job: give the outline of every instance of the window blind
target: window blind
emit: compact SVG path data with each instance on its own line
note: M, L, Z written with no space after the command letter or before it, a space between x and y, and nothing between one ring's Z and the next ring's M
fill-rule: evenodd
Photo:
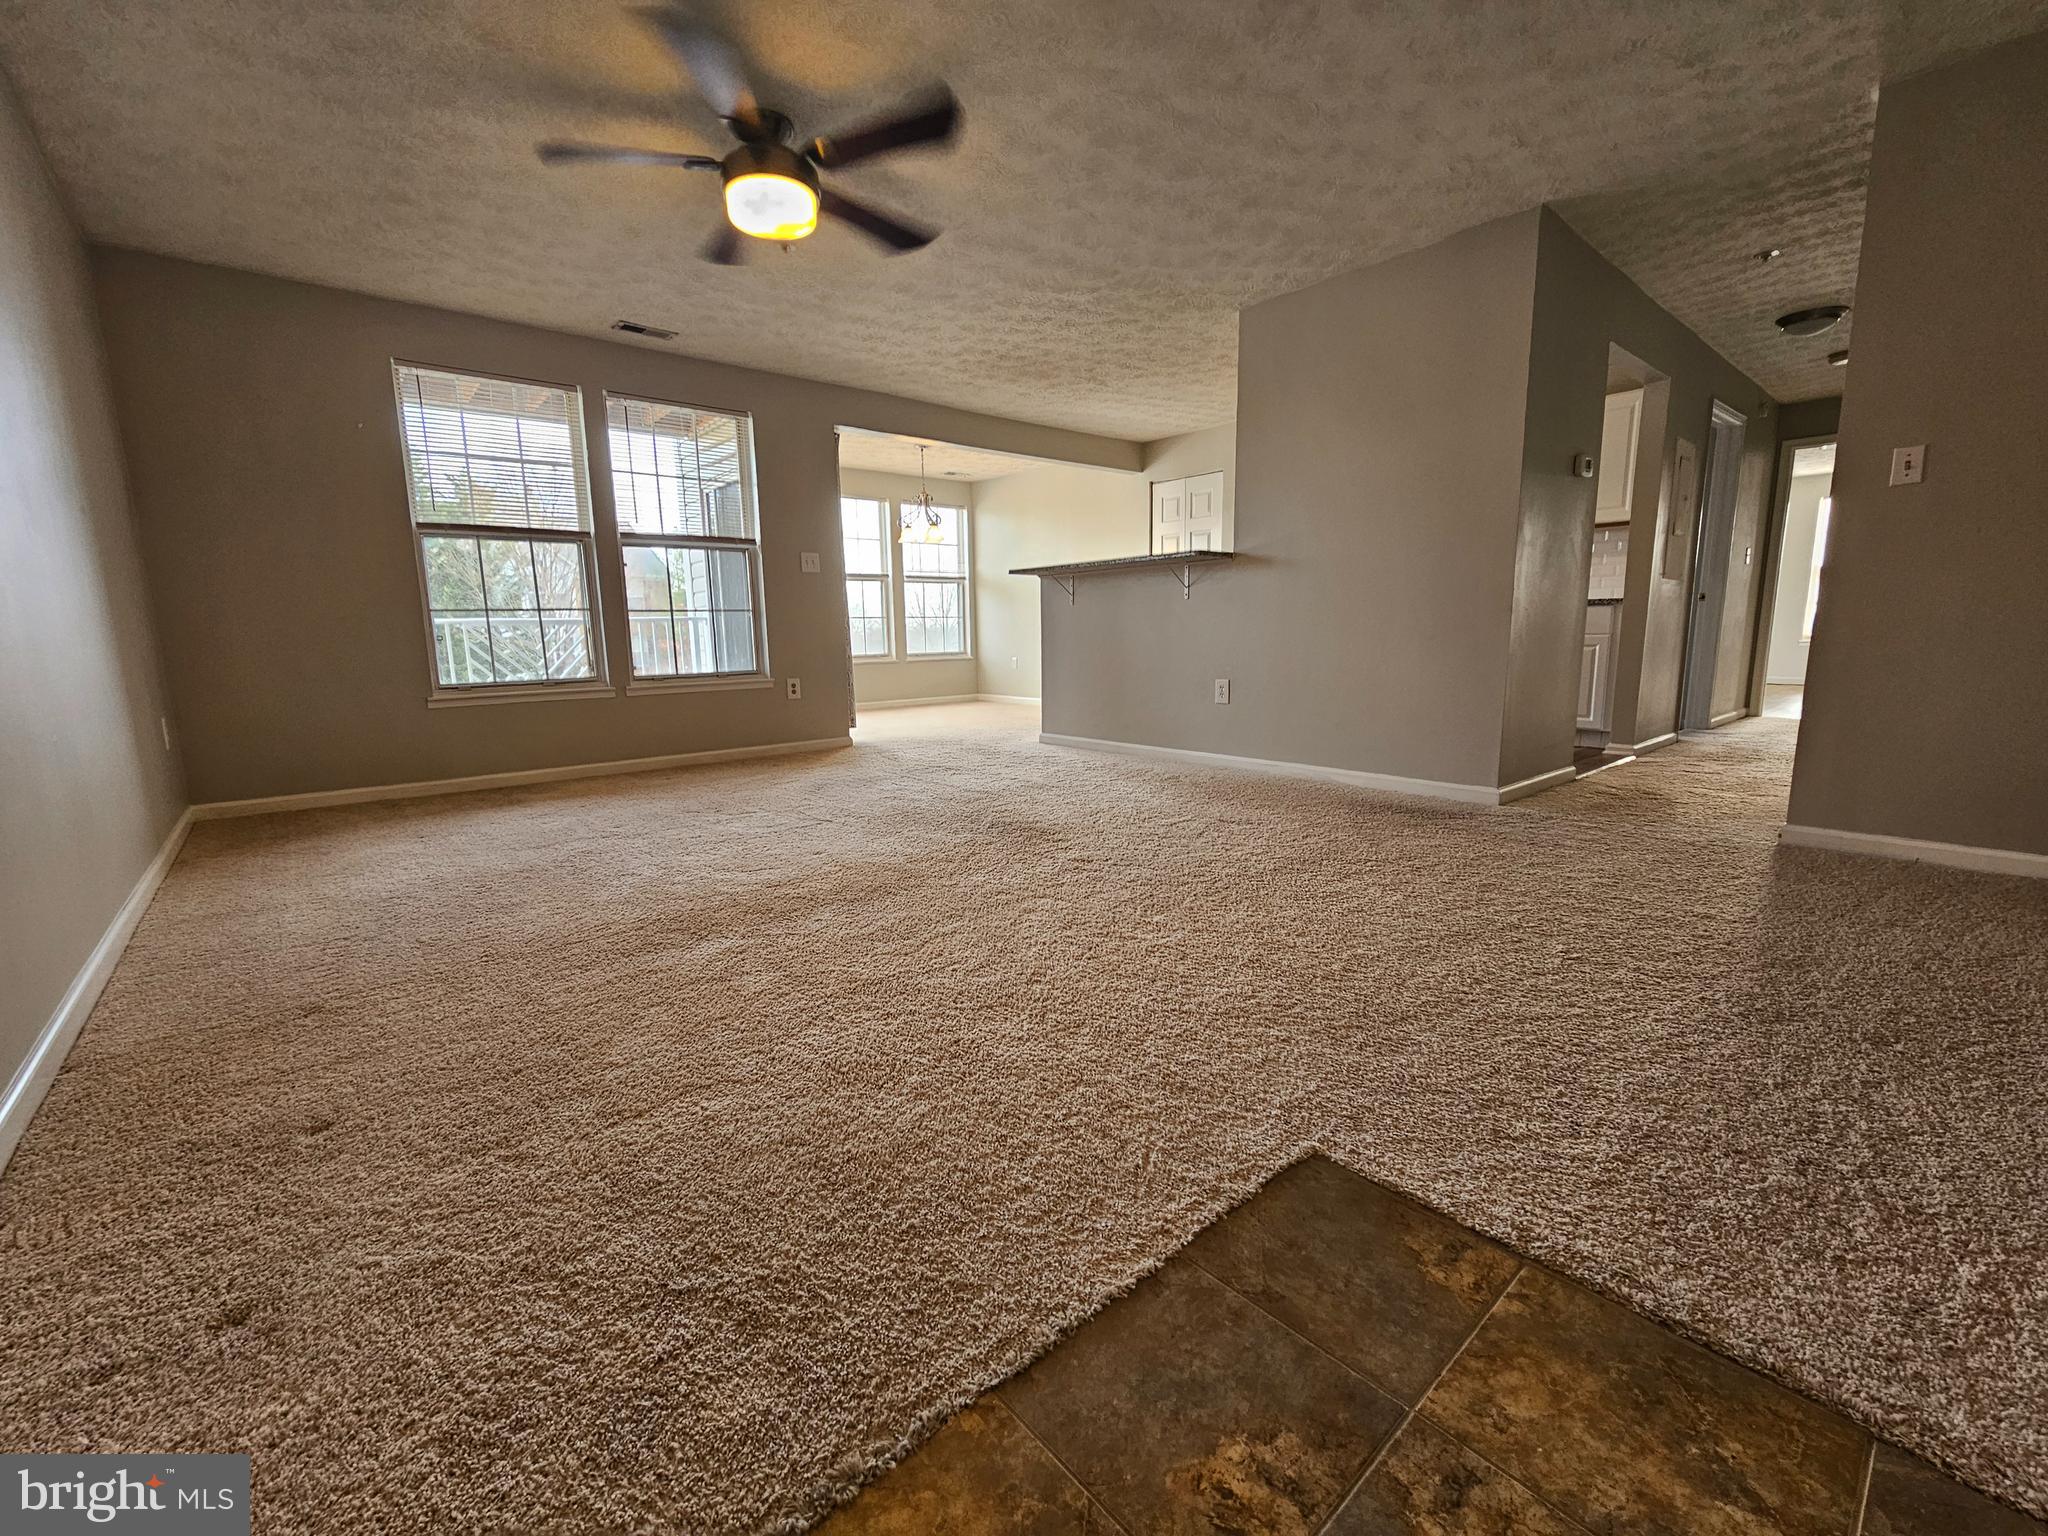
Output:
M581 443L580 402L576 391L558 386L460 374L394 363L402 426L411 514L415 525L472 525L570 533L590 531L591 516Z
M755 502L750 481L753 463L750 418L696 407L610 396L607 406L615 502L621 534L753 540L757 536Z

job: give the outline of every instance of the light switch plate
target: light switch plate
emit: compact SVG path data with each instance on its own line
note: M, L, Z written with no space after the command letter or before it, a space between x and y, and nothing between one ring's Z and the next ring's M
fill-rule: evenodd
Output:
M805 573L819 573L821 569L821 559L818 552L801 552L800 557L801 571Z
M1891 459L1890 486L1898 486L1922 483L1926 445L1895 448Z

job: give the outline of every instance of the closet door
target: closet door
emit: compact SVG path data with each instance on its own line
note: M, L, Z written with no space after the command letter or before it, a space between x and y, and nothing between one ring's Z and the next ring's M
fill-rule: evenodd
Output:
M1220 471L1187 478L1184 518L1186 550L1217 550L1223 546L1223 476Z
M1177 553L1189 548L1187 522L1188 480L1153 482L1151 488L1151 549L1153 553Z

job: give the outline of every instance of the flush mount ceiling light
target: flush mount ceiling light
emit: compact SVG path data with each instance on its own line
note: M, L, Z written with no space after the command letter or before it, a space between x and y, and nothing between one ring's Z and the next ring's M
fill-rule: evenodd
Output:
M1849 351L1844 349L1830 353L1827 360L1830 365L1839 367L1846 365L1849 359Z
M730 224L742 234L784 243L803 238L816 230L820 202L818 176L810 164L794 152L779 144L743 145L723 162L725 207Z
M1784 255L1781 247L1771 246L1755 252L1752 259L1759 265L1765 265Z
M754 76L737 50L681 4L670 3L642 13L685 68L700 93L724 121L739 145L721 158L683 152L561 141L540 144L536 152L547 165L586 162L659 166L720 172L727 220L702 248L703 259L726 266L740 262L746 236L786 245L813 234L821 215L849 224L896 254L928 245L937 234L821 186L819 174L917 145L946 143L955 135L960 117L958 102L943 85L910 111L839 134L795 145L791 118L760 103L748 82Z
M1830 304L1795 311L1779 316L1775 323L1785 335L1797 337L1809 337L1821 334L1831 329L1850 313L1848 305Z

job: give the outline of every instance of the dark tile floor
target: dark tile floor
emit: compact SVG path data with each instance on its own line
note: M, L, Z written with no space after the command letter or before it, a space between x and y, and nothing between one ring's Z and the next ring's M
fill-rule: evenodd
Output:
M1577 777L1585 777L1611 767L1634 761L1634 754L1587 746L1575 747L1573 765Z
M2048 1527L1984 1498L1820 1406L1318 1156L1297 1164L1023 1372L987 1394L820 1528L829 1536L1194 1536L1634 1536L2042 1536Z

